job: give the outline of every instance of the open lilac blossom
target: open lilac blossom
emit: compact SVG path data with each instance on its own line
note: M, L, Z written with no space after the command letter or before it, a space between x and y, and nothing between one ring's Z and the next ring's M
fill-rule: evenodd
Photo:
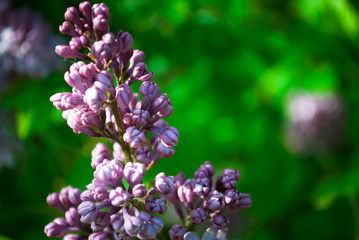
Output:
M66 218L57 218L45 226L45 234L49 237L61 237L68 240L78 240L82 239L101 240L158 239L165 223L157 214L166 214L170 201L182 225L174 225L169 229L170 240L200 240L200 235L193 231L198 224L213 224L203 236L206 240L225 239L229 220L224 214L224 209L241 210L252 206L250 195L242 193L235 189L239 176L239 170L225 169L214 184L212 178L216 172L210 162L203 163L196 172L194 178L186 178L183 172L174 177L161 172L148 182L144 184L145 174L162 158L170 158L175 152L174 147L178 144L179 132L175 127L169 126L163 119L170 116L174 109L170 99L153 80L155 73L148 70L143 52L132 48L133 40L129 33L120 31L116 34L109 31L110 14L108 7L103 3L91 5L88 1L80 3L78 11L75 7L69 7L65 13L65 21L59 28L61 32L72 37L68 44L57 46L56 51L61 57L78 59L64 75L65 82L71 87L72 91L54 94L50 99L54 106L59 110L69 126L76 134L83 133L93 137L107 138L111 144L97 143L91 154L91 166L94 170L93 178L84 191L69 186L64 188L58 193L51 193L46 199L50 206L59 209ZM135 89L135 81L141 81L139 89Z

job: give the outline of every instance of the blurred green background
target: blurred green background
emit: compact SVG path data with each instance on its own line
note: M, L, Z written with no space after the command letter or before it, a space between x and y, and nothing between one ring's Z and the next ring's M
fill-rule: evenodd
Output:
M295 1L277 0L268 1L254 0L181 0L177 1L119 0L105 1L111 11L111 30L115 32L121 29L130 32L134 39L134 47L144 51L149 70L155 72L155 80L172 100L174 112L167 122L179 129L180 137L175 156L169 159L162 159L147 176L149 180L161 171L174 175L182 170L189 178L203 161L211 161L219 174L225 167L238 168L241 172L241 178L237 186L238 191L252 194L253 207L231 216L229 239L271 240L278 239L358 239L359 215L358 201L359 185L359 70L359 2L352 0L299 0ZM3 126L7 135L19 139L19 149L14 152L14 166L0 168L0 239L45 239L43 227L61 212L46 205L46 195L67 185L83 189L91 180L93 171L90 166L91 152L97 141L86 136L74 134L49 100L50 96L58 92L71 91L63 79L64 72L55 72L40 81L25 77L14 80L0 96L1 114L14 115L14 120L7 118ZM338 150L322 154L292 154L285 145L286 103L289 94L296 89L311 92L321 92L339 94L346 106L347 116L345 120L347 126L346 143ZM64 19L64 12L68 6L78 6L79 1L31 1L13 0L14 8L26 6L42 15L51 25L55 33Z

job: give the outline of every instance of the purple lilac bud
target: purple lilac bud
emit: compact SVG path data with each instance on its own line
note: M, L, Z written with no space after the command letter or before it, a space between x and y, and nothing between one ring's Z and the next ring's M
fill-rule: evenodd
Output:
M191 203L194 197L194 195L193 190L195 186L195 180L193 179L187 179L181 187L180 185L177 192L178 194L178 196L181 202L187 203Z
M138 79L139 78L144 75L148 74L148 70L146 64L142 62L141 62L137 64L134 69L132 74L133 76L134 77Z
M208 194L211 189L211 180L208 178L198 178L196 179L195 180L195 189L194 187L193 191L197 196L204 196Z
M226 191L224 195L225 203L228 205L232 205L234 206L239 204L239 201L241 193L237 192L239 191L235 189L230 189L226 190Z
M154 195L150 195L146 198L145 203L146 210L147 212L163 214L166 213L167 209L166 202L167 204L166 198L162 196L159 196L157 199Z
M74 23L78 21L79 21L79 15L78 10L74 7L68 7L64 15L66 20L70 22L74 22Z
M136 156L137 160L141 162L147 166L151 161L151 152L149 147L147 146L143 147L140 147L136 149Z
M149 96L151 100L157 99L160 95L161 91L160 89L155 82L147 81L145 82L143 82L140 87L140 90L139 90L142 96L146 97Z
M213 217L212 222L212 226L216 229L224 229L227 225L228 227L229 221L228 217L225 216L220 214L219 214L217 214Z
M172 148L177 145L178 141L179 133L177 129L173 127L166 127L162 133L160 135L161 142L165 147Z
M132 117L133 121L137 123L140 126L144 127L149 120L150 118L151 117L149 112L145 110L139 109L135 109L132 114L133 114Z
M91 184L87 185L87 188L89 192L90 196L88 196L88 193L82 194L81 195L81 199L83 200L85 196L88 197L88 200L99 201L103 201L109 198L109 193L106 188L105 186L101 186L101 183L97 183L97 182L93 180L93 181Z
M157 175L154 180L153 185L155 190L159 193L163 195L165 195L170 194L173 190L174 192L174 185L173 187L174 181L174 177L170 176L164 176L166 175L162 172L158 174Z
M85 93L84 100L84 102L88 104L90 109L97 114L100 112L101 108L103 105L105 100L105 96L101 90L95 86L92 87L87 89Z
M121 206L125 203L130 201L131 199L130 195L125 189L121 187L117 187L116 189L111 190L110 194L109 195L109 199L110 199L113 206L121 207L119 206Z
M63 23L63 24L59 26L59 31L64 34L69 35L73 37L77 37L81 35L77 32L75 30L71 24L70 22L66 21L64 22Z
M99 210L96 218L91 224L91 229L95 232L99 232L103 230L110 222L110 215L107 211L101 210Z
M195 173L195 178L211 178L214 174L215 171L212 164L210 162L206 161L205 163L201 165L197 171Z
M55 192L50 194L49 194L46 200L47 200L48 205L54 208L56 208L63 212L65 211L65 210L59 199L59 194Z
M198 209L195 209L190 212L190 216L192 221L197 224L200 224L206 221L207 219L207 215L204 209L200 208L196 208Z
M108 27L108 22L110 15L108 8L104 3L99 3L101 4L94 4L92 8L92 14L93 28L100 33L102 33L100 35L106 32Z
M84 104L83 101L83 96L79 95L76 95L72 93L66 92L62 92L64 93L57 93L50 97L50 101L54 103L53 104L58 110L63 111L77 107L79 105Z
M170 237L170 240L183 240L184 238L184 234L185 236L186 231L182 226L178 225L174 225L169 229L168 233Z
M124 217L121 209L120 211L116 213L111 215L110 220L110 222L115 232L125 231L124 230Z
M234 170L227 168L223 170L222 179L221 178L223 186L223 187L228 189L235 188L235 186L240 177L240 173L239 170Z
M171 103L170 99L169 99L167 94L166 93L162 95L155 100L153 104L155 108L159 111L166 109L168 105L171 105Z
M103 124L98 117L99 116L92 111L85 111L87 112L83 112L80 117L81 124L86 127L95 127L102 130L104 129L104 125Z
M134 67L139 63L144 61L145 59L145 57L144 52L137 49L133 51L133 54L131 58L130 59L130 65L126 73L127 77L128 76L132 73Z
M119 160L121 161L125 161L125 158L121 147L119 143L115 142L113 145L113 154L114 158Z
M79 36L81 37L72 37L71 41L69 43L70 48L74 50L78 51L82 48L89 45L89 43L88 39L84 36Z
M175 152L175 150L171 148L169 148L162 144L161 140L158 137L153 144L152 146L154 150L158 156L158 157L163 158L168 158L172 156Z
M86 19L86 20L91 27L92 25L92 6L90 2L86 1L79 4L79 9L82 14L83 14Z
M147 193L146 186L143 184L136 184L132 189L132 193L134 197L139 198L140 198L144 197Z
M67 207L68 208L72 206L76 206L82 202L80 196L82 192L80 189L74 188L71 186L67 186L60 191L59 195L59 199L63 206Z
M71 207L67 210L69 211L66 211L65 216L66 220L70 226L76 226L80 221L80 216L77 209L73 207Z
M235 205L235 208L239 210L244 210L252 206L252 203L251 196L248 194L241 193L240 196L239 202Z
M64 76L65 81L72 87L76 88L76 89L82 93L85 93L86 89L82 82L82 78L80 74L76 71L67 71Z
M187 232L186 234L185 232L184 239L185 240L200 240L200 235L199 237L198 233L194 232Z
M205 209L209 209L210 211L215 212L221 210L225 205L224 199L224 195L216 190L212 190L208 195L205 200L203 206Z
M132 127L127 128L125 133L123 136L124 141L128 143L129 143L132 148L136 148L141 147L143 143L146 139L145 133L134 126L130 126Z
M89 201L83 201L78 207L78 212L81 216L80 220L81 222L90 224L96 219L98 211L97 211L95 202Z
M179 186L183 185L186 180L186 177L183 172L180 172L175 178L174 186L178 188Z
M216 229L212 227L209 227L205 232L202 237L202 240L227 240L227 228L222 230L223 229Z
M106 159L111 159L111 153L108 147L103 143L97 143L96 147L93 149L91 155L92 155L91 164L92 168L96 169L96 167Z
M111 160L107 160L107 159L102 162L102 163L98 165L95 172L94 173L94 178L103 185L112 188L117 188L115 187L122 185L123 169L122 163L115 159Z
M164 109L159 111L158 111L157 115L160 117L165 118L169 117L172 114L173 110L173 106L169 105Z
M136 163L130 162L126 164L123 173L124 173L124 177L126 181L129 185L133 186L137 184L142 182L143 177L145 173L145 165L141 163Z
M94 85L98 88L105 94L108 92L109 92L112 94L114 94L115 91L114 86L114 82L112 75L107 72L102 72L96 76L96 80L98 80L94 82Z
M46 225L44 230L45 234L49 237L64 237L68 231L68 228L69 226L65 219L63 218L57 217L59 218L55 218L53 221Z
M123 32L122 30L118 33L117 37L117 41L120 47L120 52L126 52L131 49L133 42L132 36L127 32Z
M164 222L160 217L148 214L147 212L139 212L137 215L145 222L145 226L144 231L139 232L139 234L137 234L137 237L141 239L154 239L156 236L162 229L164 225Z
M97 233L93 233L89 235L88 240L104 240L111 239L112 237L110 233L98 232Z
M66 58L78 58L86 60L90 60L88 56L84 54L70 48L70 46L64 45L58 45L57 47L56 45L55 52L60 56Z
M120 108L123 109L127 108L129 104L133 98L133 93L130 87L126 84L122 84L117 87L116 88L116 96L117 102Z
M129 214L126 208L123 208L124 224L124 228L128 235L132 237L134 237L139 233L145 229L144 221L139 217L138 216L134 216Z

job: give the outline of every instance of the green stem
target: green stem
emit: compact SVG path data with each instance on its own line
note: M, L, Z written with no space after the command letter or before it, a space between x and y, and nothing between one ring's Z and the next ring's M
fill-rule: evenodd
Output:
M122 149L123 153L125 157L125 161L126 163L131 162L131 153L129 145L123 140L124 130L120 113L116 100L112 100L110 103L110 106L115 118L117 127L118 127L119 139L118 143L119 143Z

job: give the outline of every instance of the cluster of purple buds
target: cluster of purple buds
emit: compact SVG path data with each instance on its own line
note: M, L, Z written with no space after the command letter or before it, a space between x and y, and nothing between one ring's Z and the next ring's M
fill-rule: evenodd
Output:
M211 222L212 226L207 231L202 238L203 239L225 239L229 220L224 214L226 209L234 211L243 210L251 207L252 203L251 198L249 194L242 193L235 189L236 184L240 177L240 171L227 168L223 170L222 175L217 178L215 183L212 178L215 173L213 166L210 162L204 162L195 173L195 178L190 179L186 179L183 173L178 174L174 180L174 191L167 195L168 200L174 205L177 213L181 218L183 226L175 225L169 230L170 240L185 239L201 239L196 233L186 230L193 228L193 226L207 222ZM189 216L185 217L184 213L189 212Z
M65 216L65 218L57 218L45 227L45 232L48 237L64 237L64 239L130 239L134 237L141 239L154 239L158 233L163 229L164 221L159 217L150 213L155 213L164 214L167 209L166 205L167 201L165 197L160 195L159 191L152 189L147 190L146 186L142 183L146 168L143 163L135 162L130 162L126 164L121 163L120 159L111 158L111 153L109 149L106 145L99 143L92 152L92 166L95 170L93 175L94 179L83 192L78 189L67 187L61 190L59 194L55 193L50 194L47 200L50 206L58 208ZM162 180L154 180L160 188L164 188ZM113 155L119 155L114 152Z
M289 120L286 128L287 144L291 151L296 153L307 154L321 153L322 154L341 147L344 142L346 131L345 123L346 115L344 104L338 96L332 95L318 95L306 93L302 94L297 93L289 99L287 108L288 118Z
M179 134L176 128L168 126L162 119L170 116L173 111L171 102L166 93L161 94L161 90L155 82L151 81L154 76L153 72L149 72L144 61L145 57L142 51L132 49L133 39L129 33L121 31L116 35L109 31L108 23L110 14L107 7L104 3L92 5L88 2L84 2L79 5L80 12L74 7L69 7L64 15L66 20L60 27L60 32L72 36L69 45L61 45L56 47L57 54L65 58L75 58L83 60L73 64L65 74L65 80L72 88L72 92L57 93L50 98L56 108L63 112L63 116L75 133L84 133L93 137L104 137L119 143L124 153L125 162L140 161L146 165L157 162L158 158L169 157L174 154L173 147L177 145ZM132 91L131 84L137 80L142 82L139 90L139 94ZM148 132L152 133L148 140L146 136ZM136 151L129 151L133 147Z
M56 42L60 42L51 33L48 24L44 22L40 15L34 13L27 9L13 10L12 11L10 2L7 0L2 0L0 4L0 76L0 89L4 88L4 84L20 75L26 75L35 78L39 78L44 77L54 70L62 68L62 61L52 52Z
M86 186L85 192L68 186L58 193L51 193L47 199L50 206L57 208L64 214L66 218L57 218L45 227L45 232L48 237L61 237L68 240L88 239L93 240L112 239L116 240L143 239L158 239L165 222L158 215L166 214L168 201L173 205L183 225L174 225L169 231L170 239L200 239L193 230L196 225L211 221L212 225L202 237L208 240L225 239L229 220L223 213L223 209L242 210L251 206L250 195L238 192L235 187L240 175L238 170L225 169L217 181L213 183L214 169L210 162L205 162L195 173L195 179L186 179L183 172L176 177L166 176L163 172L158 174L152 183L145 185L143 179L146 172L161 158L171 157L178 142L179 134L177 129L168 125L163 119L171 115L174 110L167 94L161 94L161 90L152 79L154 74L147 69L142 51L132 49L133 40L129 33L121 31L116 36L109 31L108 21L110 16L107 6L103 3L92 5L87 1L79 4L79 11L73 7L68 8L65 14L66 21L60 26L60 31L72 37L68 45L56 46L57 55L67 58L76 58L82 60L73 64L65 74L64 79L72 88L72 92L55 93L50 99L75 133L84 133L90 136L108 138L112 144L112 151L105 143L98 143L92 152L91 166L94 170L92 182ZM142 82L138 94L132 91L131 86L137 80ZM187 208L188 216L184 215Z

